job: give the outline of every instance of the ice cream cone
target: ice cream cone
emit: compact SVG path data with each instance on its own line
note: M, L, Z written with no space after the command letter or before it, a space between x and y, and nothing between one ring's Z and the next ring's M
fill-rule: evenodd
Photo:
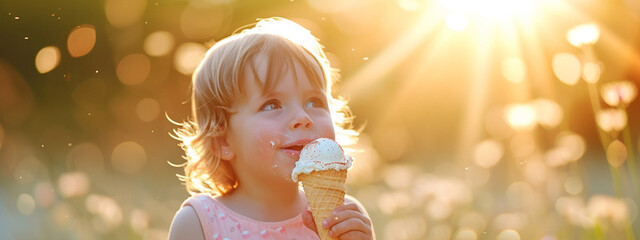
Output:
M301 174L299 177L302 182L305 194L311 211L318 230L318 234L321 240L329 240L338 239L328 236L329 229L327 229L322 226L322 222L330 216L336 207L343 205L345 192L344 184L347 176L347 170L342 170L338 171L331 169L332 170L316 171L306 174Z

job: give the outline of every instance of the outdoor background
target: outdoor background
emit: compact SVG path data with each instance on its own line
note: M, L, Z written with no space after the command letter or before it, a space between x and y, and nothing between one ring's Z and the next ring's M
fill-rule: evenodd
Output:
M274 15L289 18L309 29L322 42L333 66L341 69L342 78L336 90L350 101L357 128L363 128L354 165L348 174L348 191L367 207L379 239L640 239L639 205L640 104L636 97L640 79L640 2L636 0L293 0L264 1L230 0L1 0L0 5L0 239L166 239L172 217L188 194L176 176L183 171L168 164L184 162L178 142L168 136L175 127L167 118L182 122L189 117L189 77L207 48L240 27Z

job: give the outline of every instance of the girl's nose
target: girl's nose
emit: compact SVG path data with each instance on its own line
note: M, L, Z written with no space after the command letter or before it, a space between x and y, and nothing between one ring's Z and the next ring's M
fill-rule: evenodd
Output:
M309 129L313 128L313 121L309 116L304 110L299 110L301 111L297 111L290 124L290 129L294 130L297 129Z

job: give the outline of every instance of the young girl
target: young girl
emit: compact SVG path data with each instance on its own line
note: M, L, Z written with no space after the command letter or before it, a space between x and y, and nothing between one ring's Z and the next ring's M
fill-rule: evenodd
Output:
M348 120L345 114L348 110L344 102L332 96L333 71L320 45L308 30L286 19L272 18L259 21L254 28L242 31L216 43L209 51L193 75L192 104L193 120L185 122L175 132L186 154L185 175L181 177L192 196L186 200L174 218L170 231L170 239L318 239L317 228L327 228L336 239L374 239L374 233L368 213L353 197L346 196L344 205L336 208L332 216L321 223L314 223L304 194L297 183L292 181L291 174L303 146L316 138L354 139L358 133L345 127Z

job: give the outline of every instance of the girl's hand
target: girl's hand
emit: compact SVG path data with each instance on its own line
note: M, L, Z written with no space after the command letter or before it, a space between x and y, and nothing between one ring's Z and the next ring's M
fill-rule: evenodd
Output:
M330 230L329 234L333 237L344 240L361 239L370 240L374 239L371 221L365 211L364 211L354 202L346 201L345 205L337 207L332 215L324 221L320 227L324 227ZM302 214L303 223L309 228L317 233L317 228L315 224L310 210L306 209Z

